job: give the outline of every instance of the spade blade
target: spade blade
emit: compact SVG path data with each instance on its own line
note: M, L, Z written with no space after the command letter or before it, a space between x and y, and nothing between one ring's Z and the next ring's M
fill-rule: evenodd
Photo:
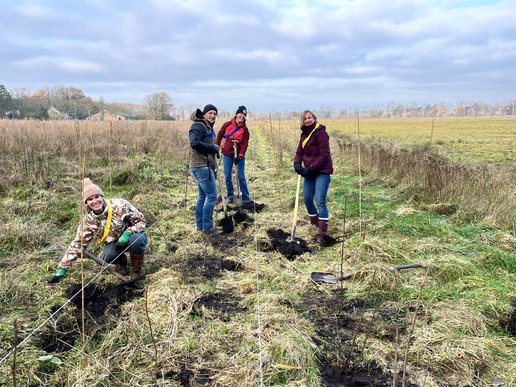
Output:
M335 275L327 273L317 272L312 272L311 275L311 280L317 283L335 284L338 282L338 278Z
M234 230L234 228L232 216L226 216L222 219L221 223L223 231L223 233L228 234L233 232Z

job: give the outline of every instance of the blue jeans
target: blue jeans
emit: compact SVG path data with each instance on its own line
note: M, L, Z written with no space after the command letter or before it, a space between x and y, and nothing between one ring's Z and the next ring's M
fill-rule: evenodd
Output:
M108 243L104 246L103 253L104 260L109 263L112 263L119 260L118 258L123 256L126 251L132 254L137 255L142 255L145 251L147 244L147 237L145 232L140 232L136 233L132 233L130 237L129 242L127 246L122 248L118 246L116 241L114 242ZM124 258L120 258L120 262L124 260Z
M232 180L232 171L234 160L231 156L224 155L223 158L224 176L227 189L227 200L233 200L234 196L234 186ZM250 201L250 198L247 184L245 176L245 157L239 161L237 165L237 173L240 189L242 196L242 201L245 203Z
M318 215L319 219L324 220L329 220L329 214L326 203L327 194L330 182L330 175L321 173L304 179L303 190L303 195L306 208L309 216L313 216ZM314 200L315 198L315 205L314 206Z
M215 173L211 168L205 167L189 168L190 174L197 180L198 186L198 195L195 207L196 221L197 229L203 231L208 231L214 229L213 220L213 212L218 195L217 190Z

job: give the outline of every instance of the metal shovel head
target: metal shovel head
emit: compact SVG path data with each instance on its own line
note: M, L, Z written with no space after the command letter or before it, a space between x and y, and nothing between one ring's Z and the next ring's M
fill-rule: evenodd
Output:
M329 273L316 272L312 272L311 275L311 280L317 283L335 284L338 282L338 278L334 275Z
M234 231L234 227L232 217L227 215L221 220L221 224L223 232L223 233L228 234L233 232Z
M287 243L295 243L300 244L300 241L294 237L293 239L290 235L286 240Z

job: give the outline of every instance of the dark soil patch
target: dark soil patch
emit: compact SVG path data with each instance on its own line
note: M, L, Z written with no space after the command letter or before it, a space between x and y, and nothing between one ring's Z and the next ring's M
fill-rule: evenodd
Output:
M164 379L171 379L177 381L183 387L187 387L201 385L210 385L211 381L212 374L209 370L203 369L199 370L197 374L193 371L189 369L185 366L180 368L174 367L166 371L159 371L155 373L155 377L157 381Z
M254 218L250 216L246 210L238 210L233 216L235 223L239 224L244 228L251 227L254 222Z
M501 321L501 325L508 331L510 335L515 336L516 336L516 299L513 299L512 304L512 310L509 315L507 319L508 320Z
M307 252L310 253L310 249L308 248L307 244L303 239L299 238L295 238L295 241L290 242L289 240L291 235L279 229L270 229L266 231L272 243L272 248L265 248L264 251L269 251L274 250L279 252L283 255L289 260L295 260L297 256L303 254Z
M236 271L244 270L244 268L240 263L229 259L223 259L213 256L207 256L205 257L193 257L179 264L178 268L182 275L185 282L195 282L199 276L200 277L211 279L222 276L221 270Z
M341 240L333 238L332 236L328 235L324 235L322 240L320 243L321 247L330 247L340 242Z
M239 262L229 259L222 259L221 264L221 268L228 271L242 271L244 268L244 266Z
M37 340L38 346L46 352L49 353L53 353L66 352L72 349L76 341L80 334L79 330L77 328L73 319L60 317L57 321L56 329L43 329Z
M259 213L267 206L264 204L257 203L251 200L251 201L242 205L242 207L243 209L248 211L251 213Z
M397 325L400 330L400 335L405 332L405 315L379 308L383 299L373 299L366 302L362 300L350 300L345 298L346 289L336 289L329 297L326 293L312 292L306 294L301 302L293 306L295 309L308 317L315 324L317 336L312 339L320 348L319 361L323 385L332 387L343 386L387 386L392 385L393 376L373 362L364 362L361 352L361 348L357 348L354 338L357 333L366 334L370 336L394 338L392 333ZM407 382L407 386L416 386ZM363 314L364 308L369 313ZM401 376L396 379L400 382Z
M143 293L142 289L138 289L133 287L116 285L99 286L94 284L88 285L84 288L84 292L81 292L81 284L72 284L67 291L67 295L70 300L76 307L80 315L81 314L82 304L82 293L84 293L84 307L90 317L97 323L104 323L108 317L118 317L120 314L121 306L125 303L137 298L141 297Z
M123 304L136 298L141 297L142 290L126 286L114 285L101 286L92 284L84 287L85 325L85 333L94 335L105 330L109 330L113 324L117 322ZM82 329L82 299L81 284L73 284L67 290L67 296L76 308L72 316L68 315L63 312L57 315L57 319L55 325L55 329L45 329L39 336L39 346L48 353L69 351L73 346ZM58 309L61 305L57 305L52 308L52 313Z
M223 235L215 237L209 239L209 243L218 249L226 251L226 250L231 249L237 246L237 241L230 239L226 238L223 233Z
M324 370L321 376L323 385L330 387L337 387L348 386L359 387L374 386L383 387L392 385L392 375L385 372L376 364L374 362L370 362L361 366L353 367L344 370L340 364L321 364ZM401 372L397 377L398 385L401 385ZM406 386L417 387L417 385L407 382Z
M241 298L238 294L231 290L223 292L209 293L202 296L194 302L191 314L195 316L200 316L211 319L217 318L225 322L229 321L231 316L240 313L244 312L248 309L239 305Z

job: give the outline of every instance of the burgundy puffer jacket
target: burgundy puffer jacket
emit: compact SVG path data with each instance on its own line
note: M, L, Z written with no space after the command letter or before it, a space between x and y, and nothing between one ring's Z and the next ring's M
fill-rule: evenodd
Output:
M301 128L302 132L296 153L294 163L302 163L316 173L333 174L333 165L330 152L329 136L324 125L320 124L303 148L302 144L318 123L316 122L309 126L302 126Z

